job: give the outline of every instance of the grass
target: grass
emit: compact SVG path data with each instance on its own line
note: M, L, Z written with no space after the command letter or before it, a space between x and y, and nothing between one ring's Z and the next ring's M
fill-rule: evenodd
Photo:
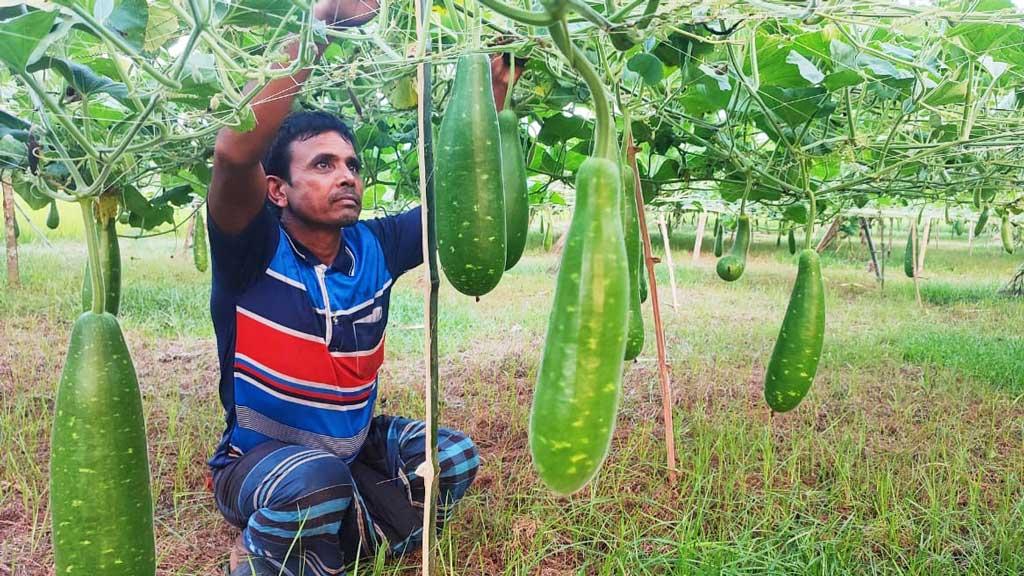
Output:
M1024 572L1024 452L1020 451L1024 422L1024 358L1020 328L1024 323L1024 303L993 295L1020 263L990 242L973 247L946 239L929 249L919 308L911 281L902 276L899 233L888 261L886 290L879 292L859 244L844 245L825 257L828 321L822 366L810 397L792 413L770 417L761 396L761 381L795 273L794 260L767 235L758 237L744 278L730 285L716 279L712 257L690 263L691 227L683 226L672 239L680 308L672 309L666 266L658 268L673 386L679 479L667 484L654 341L648 309L648 342L640 361L627 366L619 421L610 457L594 483L568 500L554 497L541 486L530 465L525 432L530 399L553 290L555 260L532 241L527 257L478 303L443 286L441 297L441 369L444 424L466 430L479 444L484 462L478 480L443 536L442 575L958 574L1018 574ZM208 312L208 277L193 270L190 255L179 256L172 237L125 243L123 322L142 385L149 432L161 575L216 575L234 536L203 487L204 462L220 435L223 418L216 395L217 363ZM56 239L51 249L37 242L22 247L23 288L0 291L0 574L34 575L50 571L47 467L52 398L71 322L78 309L84 248L70 240ZM422 283L417 271L396 284L379 411L411 415L422 414ZM364 563L356 574L418 574L416 558Z

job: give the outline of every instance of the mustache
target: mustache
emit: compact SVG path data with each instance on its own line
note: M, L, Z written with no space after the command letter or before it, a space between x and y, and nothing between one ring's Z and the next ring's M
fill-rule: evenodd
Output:
M344 200L351 200L357 203L361 203L361 198L354 187L344 187L339 190L330 194L328 198L329 202L336 202Z

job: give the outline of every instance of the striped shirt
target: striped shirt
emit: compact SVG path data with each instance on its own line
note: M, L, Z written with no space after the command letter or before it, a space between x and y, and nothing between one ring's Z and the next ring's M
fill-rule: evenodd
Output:
M354 460L367 434L377 394L378 372L384 357L385 334L391 289L396 278L422 261L420 210L415 209L396 216L362 221L342 230L340 251L332 265L322 264L309 250L290 237L273 214L266 209L239 235L221 233L208 217L213 270L211 309L220 360L220 398L225 410L226 429L209 465L217 469L261 443L271 440L326 450L347 460Z

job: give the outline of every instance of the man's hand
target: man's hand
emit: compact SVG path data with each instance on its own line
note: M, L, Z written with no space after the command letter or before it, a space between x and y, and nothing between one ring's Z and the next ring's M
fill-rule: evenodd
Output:
M314 7L314 16L331 27L358 27L368 22L375 17L379 10L379 0L319 0Z
M508 92L510 81L513 85L519 79L523 72L525 67L525 60L519 59L515 59L515 75L512 79L512 56L508 54L499 54L492 55L491 62L491 68L492 88L497 111L501 111L504 107L506 96Z

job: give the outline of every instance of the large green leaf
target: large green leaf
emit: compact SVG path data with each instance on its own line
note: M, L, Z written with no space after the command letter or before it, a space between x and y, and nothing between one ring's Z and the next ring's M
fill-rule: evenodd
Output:
M24 143L16 139L10 134L0 135L0 169L9 169L22 167L27 165L28 153L27 149Z
M114 6L113 10L104 22L105 26L119 34L124 41L137 51L142 51L145 44L149 14L146 0L122 0Z
M638 74L643 79L644 83L650 86L654 86L661 82L664 73L661 61L653 55L648 53L638 53L629 59L627 63L627 69Z
M47 69L52 69L59 73L76 92L89 95L101 93L105 93L124 103L128 103L128 94L127 87L122 83L116 82L105 76L99 75L87 66L59 58L44 56L27 68L31 73Z
M49 33L55 21L57 12L36 11L4 21L0 23L0 59L15 72L24 72L26 68L31 62L32 55L41 42Z
M561 142L565 142L572 138L587 139L591 137L593 130L593 123L579 116L569 116L562 114L555 114L544 119L541 129L538 134L537 141L547 145L551 145Z
M804 124L812 118L821 118L828 115L834 110L835 106L830 100L828 91L823 88L788 88L766 87L759 91L766 106L789 126L795 128Z
M707 65L701 65L699 70L695 73L700 75L685 87L686 89L679 101L687 114L696 115L723 109L728 103L732 92L731 88L727 88L729 84L728 76Z

